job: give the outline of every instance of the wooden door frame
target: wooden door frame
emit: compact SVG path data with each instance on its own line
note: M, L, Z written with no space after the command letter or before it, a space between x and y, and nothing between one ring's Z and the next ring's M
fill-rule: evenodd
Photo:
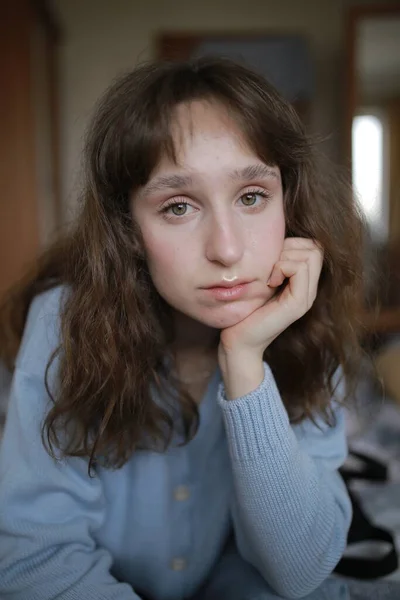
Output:
M49 82L47 96L49 101L51 137L49 150L52 154L53 169L50 173L53 200L55 204L57 226L61 224L61 178L59 125L60 121L58 91L58 67L57 48L60 38L60 31L45 2L36 0L3 0L0 12L2 34L1 38L0 75L4 90L0 97L4 125L2 145L1 176L4 187L1 207L1 259L0 295L22 276L26 268L42 250L40 227L39 195L37 162L35 98L32 37L38 24L44 28L45 34L46 78Z
M352 160L352 124L357 105L358 93L358 88L355 75L356 59L355 53L356 43L356 33L357 25L361 19L375 16L386 16L392 14L400 15L400 4L392 2L391 3L353 6L348 9L346 17L346 63L347 65L345 83L345 107L346 105L345 122L344 155L346 158L346 162L351 178ZM363 322L367 331L374 334L384 334L400 331L400 307L394 307L394 308L378 310L371 312L365 312L363 316Z
M346 109L345 118L344 155L350 171L352 166L352 124L353 118L357 104L358 94L358 89L355 75L356 61L355 51L356 45L356 30L358 22L363 18L378 16L386 16L392 14L400 14L400 4L392 2L383 4L360 5L349 7L346 15L345 26L345 56L346 62L345 85L345 96L344 100Z

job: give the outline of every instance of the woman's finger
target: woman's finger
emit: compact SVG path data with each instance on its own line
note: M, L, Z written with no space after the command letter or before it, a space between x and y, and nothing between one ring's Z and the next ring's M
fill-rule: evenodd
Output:
M321 244L316 240L310 238L294 237L289 237L284 239L283 249L296 249L315 250L323 253L323 248Z
M280 301L287 305L297 318L306 312L310 306L309 301L309 266L307 262L301 261L278 261L275 265L271 276L270 283L271 287L275 287L281 283L287 278L289 279L287 286L280 297Z
M309 301L312 303L314 299L318 288L318 284L323 262L323 255L319 250L315 251L305 250L284 250L281 255L280 260L294 260L307 262L309 266L309 292L308 290Z
M288 249L302 249L306 250L321 249L320 245L317 242L310 238L294 237L289 237L284 239L283 250Z

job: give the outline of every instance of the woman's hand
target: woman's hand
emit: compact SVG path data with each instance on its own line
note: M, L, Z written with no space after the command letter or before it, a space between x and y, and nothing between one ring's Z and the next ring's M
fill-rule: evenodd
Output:
M287 278L287 284L282 291L277 293L261 307L237 324L221 331L219 349L219 361L221 369L224 375L231 379L234 373L240 372L244 388L251 387L249 380L261 379L253 388L257 387L261 382L263 377L262 358L265 350L288 326L301 317L310 309L317 295L318 283L323 262L323 252L320 246L313 240L304 238L286 238L279 261L275 264L267 285L272 288L279 288ZM234 398L243 394L241 388L233 392ZM239 379L238 375L233 379Z

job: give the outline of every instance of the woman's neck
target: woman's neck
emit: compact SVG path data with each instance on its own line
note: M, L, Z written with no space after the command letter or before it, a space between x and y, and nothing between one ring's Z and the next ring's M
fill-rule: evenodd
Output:
M174 340L170 347L172 351L180 354L185 353L204 355L212 354L217 350L219 339L219 330L205 325L196 321L185 315L180 313L174 315Z
M170 349L172 353L178 378L183 383L200 382L207 379L213 372L217 365L217 353L219 337L219 330L208 327L182 314L178 314L174 316L174 341L171 345Z

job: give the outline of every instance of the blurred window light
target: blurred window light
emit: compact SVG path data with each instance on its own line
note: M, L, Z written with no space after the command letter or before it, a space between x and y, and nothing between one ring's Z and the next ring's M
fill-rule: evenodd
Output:
M354 117L352 127L352 174L354 187L371 229L376 231L378 235L383 233L384 226L385 212L383 193L383 170L384 138L383 123L379 116L367 114Z

